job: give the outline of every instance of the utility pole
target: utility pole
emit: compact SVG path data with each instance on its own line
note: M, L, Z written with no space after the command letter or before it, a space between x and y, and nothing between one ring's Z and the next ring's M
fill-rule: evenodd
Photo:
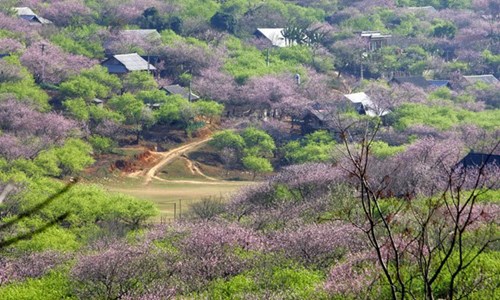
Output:
M269 48L267 48L266 61L266 66L269 66L270 65L269 56Z
M45 64L44 57L45 49L46 45L42 43L40 46L41 46L42 62L42 71L41 80L42 84L44 82L45 74Z

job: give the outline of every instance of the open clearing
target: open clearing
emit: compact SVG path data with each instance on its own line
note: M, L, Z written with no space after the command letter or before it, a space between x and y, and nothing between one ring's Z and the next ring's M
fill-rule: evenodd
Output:
M162 219L171 219L187 212L191 204L207 197L222 197L226 198L240 188L253 183L249 182L240 182L236 181L232 182L228 181L215 183L210 181L179 181L169 182L153 181L145 186L141 180L135 180L129 179L119 183L106 184L107 188L111 191L118 192L136 197L139 199L148 200L154 202L161 212Z
M186 213L192 204L204 198L211 197L215 197L221 199L226 199L239 188L253 183L248 181L232 181L220 180L216 178L205 175L196 165L185 156L185 153L193 150L209 141L211 137L206 138L194 141L165 152L153 152L158 158L154 164L141 170L128 174L117 181L106 183L108 190L133 196L139 199L148 200L154 202L161 212L161 216L160 220L171 220L179 217ZM177 175L175 179L159 177L159 173L168 168L173 173Z

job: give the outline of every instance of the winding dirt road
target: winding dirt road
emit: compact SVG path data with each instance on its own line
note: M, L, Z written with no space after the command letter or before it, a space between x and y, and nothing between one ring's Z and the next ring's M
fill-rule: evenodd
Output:
M150 183L154 177L156 179L160 178L156 176L157 173L161 168L174 159L180 156L186 152L193 149L198 146L203 144L211 140L213 138L209 137L204 139L193 142L171 150L166 152L153 152L153 153L162 157L154 166L149 169L149 170L131 174L128 176L137 177L144 177L144 184L146 185Z

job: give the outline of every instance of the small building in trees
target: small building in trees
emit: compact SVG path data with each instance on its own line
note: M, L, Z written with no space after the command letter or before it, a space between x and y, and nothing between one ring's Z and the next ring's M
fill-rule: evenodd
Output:
M161 39L161 35L159 33L156 29L134 29L130 30L123 30L119 33L125 37L129 37L147 40L156 40Z
M328 112L325 110L311 108L306 111L304 115L300 117L298 116L292 116L292 130L295 125L300 126L300 130L302 135L308 134L318 130L323 130L328 129L327 122L328 124Z
M392 35L386 34L382 34L381 32L377 31L361 31L360 33L360 37L368 39L368 50L373 51L379 49L388 45L390 40L392 37Z
M422 76L409 76L405 77L393 77L389 82L389 84L402 84L406 83L411 84L417 87L424 89L428 88L431 84Z
M101 65L107 68L109 73L114 74L124 74L133 71L153 71L157 69L149 62L136 53L132 53L130 54L124 54L114 55L101 63Z
M277 47L288 47L292 45L291 41L287 41L283 34L283 32L284 28L257 28L257 29L254 33L255 36L259 38L265 39L270 42L271 45Z
M483 153L476 153L472 151L471 151L459 162L459 166L460 165L467 168L468 167L480 167L485 165L489 165L493 166L500 167L500 155L489 154Z
M436 88L444 87L451 88L451 84L449 80L428 80L429 86L432 87L438 87Z
M37 25L39 24L44 25L51 24L53 23L49 20L39 16L32 11L29 7L14 7L13 9L16 13L17 16L22 19L26 20L32 24Z
M416 13L431 14L439 12L432 6L421 6L419 7L407 7L403 9L406 10L410 12Z
M2 58L7 57L11 55L8 53L0 53L0 59L4 59Z
M161 87L161 90L165 91L168 95L179 95L186 99L190 101L194 101L200 99L200 97L192 92L189 88L181 87L180 85L176 84L174 85L170 85Z
M373 102L367 94L363 92L347 94L343 95L349 102L352 106L359 114L373 117L378 116L384 116L390 112L388 109L378 108Z
M494 75L490 74L485 74L487 75L466 75L462 76L463 80L468 84L474 84L478 82L479 82L490 85L497 84L499 83L499 81Z
M100 99L96 98L95 98L93 99L92 100L92 104L93 104L99 107L103 107L104 101Z

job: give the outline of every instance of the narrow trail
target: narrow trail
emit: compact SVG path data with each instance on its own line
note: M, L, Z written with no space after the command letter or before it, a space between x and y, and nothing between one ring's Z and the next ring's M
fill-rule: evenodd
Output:
M194 148L211 140L213 138L209 137L204 139L190 143L166 152L154 152L154 154L157 154L163 157L152 167L144 173L144 170L141 174L133 173L133 177L144 177L144 184L146 185L150 183L154 177L156 179L162 179L158 177L157 178L156 174L161 168L174 159L180 156L186 152Z
M194 164L191 160L186 157L182 157L185 161L189 170L190 170L193 175L197 175L196 174L205 178L211 181L219 181L218 179L211 177L203 173L196 164Z

